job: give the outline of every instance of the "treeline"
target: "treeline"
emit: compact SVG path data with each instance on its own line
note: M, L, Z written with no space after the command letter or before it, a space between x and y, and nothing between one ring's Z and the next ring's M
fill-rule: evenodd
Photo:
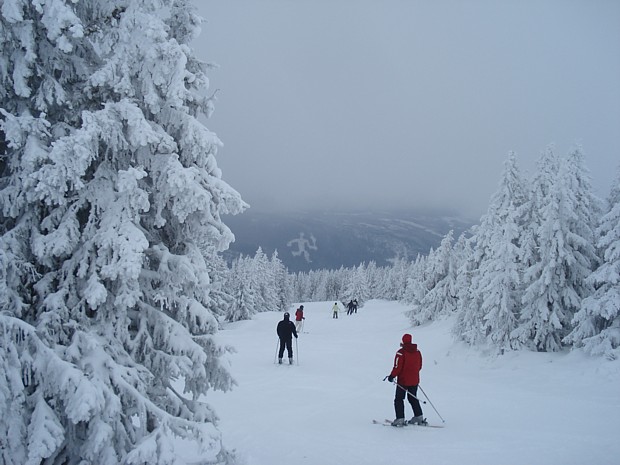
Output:
M268 310L284 310L293 302L357 299L360 303L375 298L400 301L410 306L409 317L412 325L419 325L449 315L455 315L454 335L460 340L501 353L507 350L557 351L567 347L583 347L591 354L617 358L620 351L620 172L607 200L603 201L594 195L582 152L577 148L565 157L558 157L551 146L539 158L535 175L529 180L522 175L514 153L507 158L497 192L492 196L488 210L478 225L456 239L449 232L437 248L413 260L397 257L389 267L378 267L373 261L356 267L288 274L276 254L268 259L260 248L254 258L242 257L233 263L224 287L232 293L226 315L228 321L250 318L253 313Z

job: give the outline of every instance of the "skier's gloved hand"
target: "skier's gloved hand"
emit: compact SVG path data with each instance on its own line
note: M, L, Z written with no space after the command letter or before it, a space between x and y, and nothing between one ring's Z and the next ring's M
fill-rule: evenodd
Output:
M295 335L296 340L298 337L298 335Z
M387 378L389 382L394 382L394 379L396 379L392 376L388 376L388 378Z

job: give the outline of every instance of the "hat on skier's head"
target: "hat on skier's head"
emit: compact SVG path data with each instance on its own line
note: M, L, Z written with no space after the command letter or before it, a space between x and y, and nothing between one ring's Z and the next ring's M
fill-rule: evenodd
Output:
M407 333L403 335L402 340L402 344L404 345L408 345L412 343L412 335Z
M299 307L302 309L305 307L302 305Z
M284 319L289 319L290 315L288 312L285 312L284 315Z

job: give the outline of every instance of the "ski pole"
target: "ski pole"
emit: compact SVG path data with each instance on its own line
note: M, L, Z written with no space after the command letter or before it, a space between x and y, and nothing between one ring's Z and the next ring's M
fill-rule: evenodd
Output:
M295 338L296 351L297 355L297 365L299 365L299 355L298 344L298 340L299 339Z
M411 393L405 388L399 384L395 382L392 384L394 384L399 388L404 391L410 396L415 399L424 404L427 402L420 399ZM389 377L387 376L382 380L384 381Z
M442 421L444 424L445 422L445 421L442 416L441 416L437 410L420 385L418 385L418 386L423 394L426 398L430 404Z
M280 342L278 337L276 344L276 351L274 355L274 364L276 364L277 359L279 342Z

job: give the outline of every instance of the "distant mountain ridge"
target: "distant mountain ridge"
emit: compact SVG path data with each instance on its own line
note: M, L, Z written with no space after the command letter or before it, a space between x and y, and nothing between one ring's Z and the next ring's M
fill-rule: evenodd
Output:
M413 260L419 254L426 255L431 248L436 248L447 233L452 229L456 238L476 221L443 212L400 211L362 212L311 212L273 213L256 212L251 209L241 215L224 217L224 222L232 229L236 239L224 256L230 260L240 255L253 256L259 247L269 256L277 249L279 258L288 269L293 272L356 266L363 262L375 261L379 266L387 265L394 257L407 257Z

